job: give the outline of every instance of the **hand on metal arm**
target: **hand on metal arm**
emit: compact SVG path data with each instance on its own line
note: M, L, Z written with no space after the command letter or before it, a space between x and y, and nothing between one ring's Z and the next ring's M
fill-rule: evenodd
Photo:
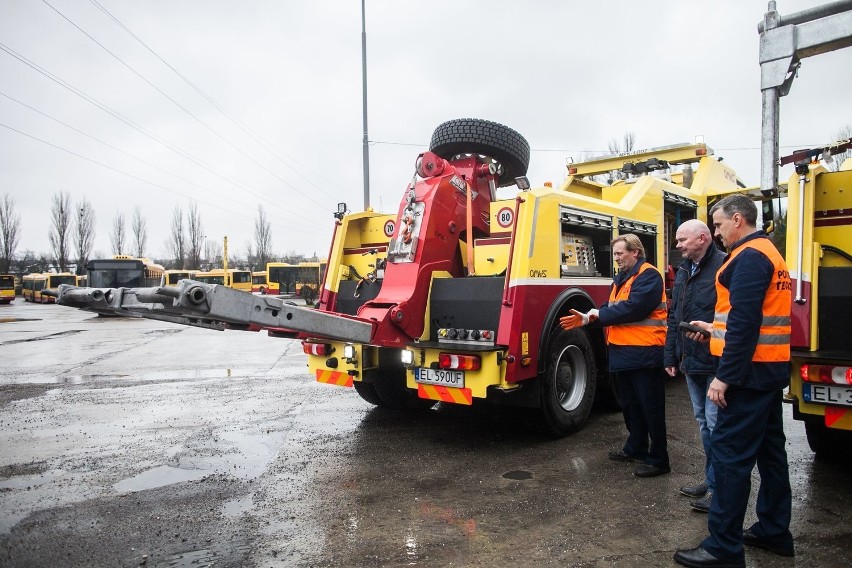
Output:
M591 309L588 313L583 313L573 309L570 309L571 315L560 318L560 325L565 330L569 330L584 326L593 321L597 320L599 312L597 309Z

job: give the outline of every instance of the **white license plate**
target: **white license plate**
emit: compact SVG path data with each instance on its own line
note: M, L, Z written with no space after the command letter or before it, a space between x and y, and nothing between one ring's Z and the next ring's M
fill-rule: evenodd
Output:
M455 388L464 388L465 380L465 371L441 369L421 368L415 368L415 381L421 383L431 384Z
M835 405L852 406L852 387L821 385L803 384L803 397L806 402L811 402Z

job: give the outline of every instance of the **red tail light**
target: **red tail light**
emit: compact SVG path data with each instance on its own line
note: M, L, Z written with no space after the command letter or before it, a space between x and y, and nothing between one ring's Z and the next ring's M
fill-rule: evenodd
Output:
M311 355L326 356L330 355L332 350L330 344L321 343L317 343L303 342L303 350L305 354Z
M827 365L821 365L805 364L800 367L800 375L804 381L812 383L841 384L848 384L852 385L852 367L843 367Z
M439 353L438 363L439 369L464 370L470 370L472 371L479 370L481 366L481 360L479 356L475 355L462 355L446 353Z

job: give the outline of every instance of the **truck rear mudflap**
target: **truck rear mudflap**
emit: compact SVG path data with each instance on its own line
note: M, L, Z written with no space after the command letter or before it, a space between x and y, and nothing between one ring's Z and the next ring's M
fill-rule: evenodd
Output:
M495 348L474 352L451 348L427 348L414 344L402 349L390 349L344 342L310 339L303 343L310 371L318 382L340 386L353 387L355 383L394 380L389 377L399 376L400 386L422 399L468 405L472 404L474 398L486 399L497 390L503 393L519 389L519 385L505 383L505 362L502 358L503 350Z

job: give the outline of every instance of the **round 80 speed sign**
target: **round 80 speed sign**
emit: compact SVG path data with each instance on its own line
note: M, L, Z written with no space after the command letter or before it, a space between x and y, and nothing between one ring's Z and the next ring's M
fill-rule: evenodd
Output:
M508 228L512 226L514 218L514 213L512 209L508 207L504 207L498 211L496 216L498 225L502 228Z

